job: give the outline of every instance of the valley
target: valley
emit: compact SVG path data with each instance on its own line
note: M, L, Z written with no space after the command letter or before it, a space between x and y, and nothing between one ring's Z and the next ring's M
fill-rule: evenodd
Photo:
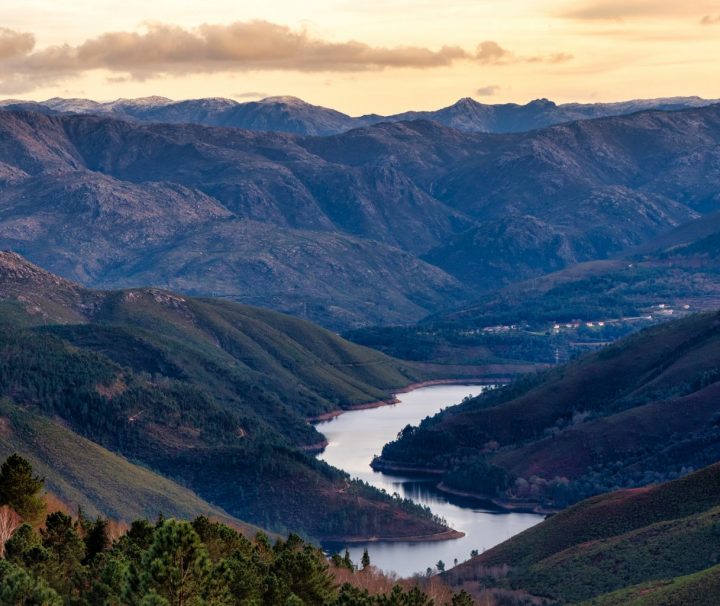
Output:
M718 215L720 106L696 101L573 109L593 119L563 120L570 107L543 104L486 111L465 102L447 112L357 123L284 99L253 108L206 104L207 113L189 117L170 103L77 105L8 104L0 112L0 246L14 250L0 253L0 455L19 453L42 475L51 500L121 524L137 518L206 516L238 530L263 551L263 533L324 546L337 576L363 574L350 563L369 560L388 592L397 573L448 601L454 589L497 604L629 604L645 595L684 595L698 587L712 597L716 574L711 554L698 547L714 532L715 513L708 501L718 458ZM306 112L303 125L276 129L258 115L279 105ZM213 113L256 111L247 131ZM528 124L502 115L540 110ZM662 554L664 565L639 565L649 552ZM687 506L675 506L677 489L690 495ZM596 513L618 515L616 526Z
M484 390L482 385L451 385L420 388L398 395L398 402L388 407L362 411L351 411L315 426L328 440L329 444L319 456L324 461L390 494L396 493L430 509L457 531L457 535L440 542L432 541L396 542L378 541L347 545L331 541L324 542L328 550L342 552L347 547L353 560L358 561L367 548L372 564L389 573L394 572L405 578L417 573L424 574L428 567L435 570L438 560L450 567L455 561L464 562L474 550L481 552L541 521L544 516L527 513L508 513L492 507L489 503L482 504L471 500L453 499L435 490L436 478L421 475L408 476L375 472L369 467L374 455L405 426L417 423L448 405L459 403L464 398Z

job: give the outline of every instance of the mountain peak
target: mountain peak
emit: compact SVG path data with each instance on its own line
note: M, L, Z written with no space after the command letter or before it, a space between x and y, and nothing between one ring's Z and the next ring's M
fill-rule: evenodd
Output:
M558 104L546 98L538 98L528 103L526 107L537 108L556 108Z
M460 99L455 103L454 103L452 107L475 107L483 104L470 97L464 97Z
M65 283L66 285L75 287L75 284L51 273L35 265L17 253L8 250L0 251L0 283L5 287L15 281L21 281L25 282L33 280L51 281L54 285Z
M30 262L19 254L6 250L0 252L0 301L11 301L21 304L27 313L43 322L84 322L88 312L93 306L91 293L79 285L47 271Z
M288 105L299 106L305 106L309 104L303 100L297 97L293 96L271 96L258 101L260 103L280 103Z
M123 105L127 104L136 105L163 105L173 103L172 99L162 96L155 95L136 98L119 98L109 103L108 105Z

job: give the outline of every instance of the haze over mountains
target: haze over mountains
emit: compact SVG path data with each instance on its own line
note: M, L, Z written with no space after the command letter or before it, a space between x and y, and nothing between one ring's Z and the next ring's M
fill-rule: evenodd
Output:
M468 132L520 132L576 120L629 114L648 109L674 111L705 106L718 102L697 97L683 97L628 101L612 103L575 103L557 104L547 99L538 99L523 105L514 103L498 104L485 104L468 97L461 99L451 106L432 111L410 111L384 116L375 114L353 117L335 110L310 104L298 98L289 96L269 97L261 100L241 103L228 98L210 98L176 101L163 97L156 96L137 99L120 99L109 102L98 102L86 99L72 99L54 98L39 102L10 99L0 102L5 107L53 113L74 113L104 115L141 122L172 123L192 123L213 126L234 127L257 131L271 131L320 136L341 133L349 130L382 122L396 122L423 119Z
M372 125L333 136L313 137L183 124L148 124L96 115L52 115L23 111L0 111L0 244L66 277L103 289L152 284L195 295L215 295L295 313L336 329L373 324L407 323L463 304L510 283L555 271L573 264L618 255L718 208L720 105L680 111L645 111L630 115L574 122L525 133L505 134L468 133L425 120Z

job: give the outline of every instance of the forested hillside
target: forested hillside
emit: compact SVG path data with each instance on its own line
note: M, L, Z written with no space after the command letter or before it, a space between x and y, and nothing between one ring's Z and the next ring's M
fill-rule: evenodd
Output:
M586 497L620 487L632 487L673 478L716 461L720 457L717 420L718 412L720 337L720 316L714 311L662 324L621 340L603 350L473 398L423 421L419 427L407 427L396 441L385 446L381 457L374 462L376 469L410 468L433 469L440 475L444 489L478 494L531 507L539 503L552 507L562 507Z
M321 447L323 439L306 418L389 397L392 389L409 384L416 376L400 362L350 343L304 321L228 302L197 300L154 289L109 292L89 291L45 272L11 253L0 254L0 309L0 397L6 398L3 447L20 451L39 463L52 460L47 453L60 451L62 457L72 457L71 444L82 449L82 437L182 484L230 515L272 530L293 530L317 538L425 536L447 529L422 509L362 485L304 452ZM73 493L95 494L93 507L109 507L101 513L137 514L142 498L133 509L121 488L93 483L91 467L99 467L111 475L121 467L129 485L139 487L144 481L141 471L106 455L78 458L71 466L54 466L48 482L74 500ZM162 497L145 499L148 510L164 509ZM40 443L34 443L30 436L44 426Z

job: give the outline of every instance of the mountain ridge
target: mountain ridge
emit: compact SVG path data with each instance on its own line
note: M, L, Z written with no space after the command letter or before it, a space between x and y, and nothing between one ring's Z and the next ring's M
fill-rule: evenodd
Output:
M312 319L338 331L373 324L406 324L459 307L483 294L581 262L611 258L718 209L715 141L720 131L720 105L675 112L647 111L631 115L574 122L525 133L503 134L466 133L427 120L378 124L322 138L185 124L141 124L95 115L46 115L24 111L0 111L0 246L17 250L59 274L95 287L112 288L152 284L196 295L214 295L264 305Z
M547 99L536 99L524 104L512 103L490 104L481 103L470 97L460 99L449 106L434 110L413 110L387 115L369 114L353 116L328 108L308 103L296 97L280 95L244 102L218 97L176 101L158 96L100 102L87 99L72 99L54 98L43 101L27 101L12 99L0 100L0 106L32 109L63 113L92 113L107 114L126 119L153 122L193 122L213 126L227 126L263 131L280 131L309 135L328 135L378 123L425 119L470 132L519 132L576 120L627 114L650 109L678 110L709 105L719 102L698 97L676 97L601 103L569 103L557 104Z

